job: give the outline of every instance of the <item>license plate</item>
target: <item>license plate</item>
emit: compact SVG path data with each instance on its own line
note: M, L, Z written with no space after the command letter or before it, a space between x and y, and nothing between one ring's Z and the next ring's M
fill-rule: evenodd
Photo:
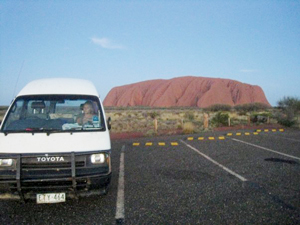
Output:
M38 204L49 203L56 203L65 202L66 200L66 194L64 193L48 193L44 194L37 194L37 202Z

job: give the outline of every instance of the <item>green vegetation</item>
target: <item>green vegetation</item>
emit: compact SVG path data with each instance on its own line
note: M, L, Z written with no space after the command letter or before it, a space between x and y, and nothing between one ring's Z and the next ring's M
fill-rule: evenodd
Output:
M211 130L217 127L226 127L230 125L232 127L243 125L244 126L254 126L261 125L278 124L278 115L284 118L286 117L282 109L272 108L260 103L255 103L251 104L240 105L233 107L229 106L230 105L218 104L205 109L194 107L178 107L162 108L140 107L119 108L115 107L105 108L108 118L108 116L112 117L112 133L131 132L139 132L149 136L154 135L156 133L154 125L154 120L157 120L157 134L168 134L181 133L188 134L201 132L207 130ZM204 129L204 114L207 113L209 118L209 124L208 129ZM281 124L288 125L285 121L280 121Z
M188 123L184 123L183 128L183 133L185 134L189 134L196 133L195 126L192 122L186 122Z
M217 112L219 113L216 113L214 117L211 120L212 125L218 127L223 126L227 126L228 124L229 114L227 113Z
M246 104L238 105L234 106L234 109L239 112L244 112L244 113L248 112L252 112L266 110L270 108L270 107L262 103L249 103L251 104Z
M149 115L152 119L154 119L158 117L159 115L159 113L155 111L154 112L150 112Z
M190 121L194 121L195 117L195 116L193 111L188 111L189 112L186 112L184 117L186 117L184 118Z
M207 108L204 109L207 111L212 112L227 111L231 111L232 109L233 108L229 105L225 104L217 104L213 105Z
M278 123L284 126L291 127L297 125L299 122L300 102L299 98L295 97L283 97L282 99L278 101L278 106L281 111L282 112L277 113L277 119Z
M229 126L229 121L231 127L243 125L251 126L254 125L275 124L279 124L290 127L297 127L299 124L300 106L300 102L299 98L291 97L285 97L278 102L278 107L274 108L271 108L263 104L258 103L239 105L232 107L228 105L218 104L205 109L194 107L180 107L162 108L140 107L105 107L106 113L106 118L111 117L112 121L112 133L117 133L138 132L148 136L179 133L190 134L205 131L204 126L204 113L208 114L209 118L209 124L208 131L216 127ZM0 121L2 120L8 107L4 106L0 106Z

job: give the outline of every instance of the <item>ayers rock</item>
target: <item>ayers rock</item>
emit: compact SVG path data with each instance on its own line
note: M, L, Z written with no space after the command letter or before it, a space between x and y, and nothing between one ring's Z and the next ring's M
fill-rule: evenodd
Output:
M216 104L227 104L232 106L249 103L262 103L270 106L270 105L263 91L259 86L251 85L228 79L211 78L187 76L188 77L180 77L167 80L157 79L159 80L152 80L126 85L113 88L108 94L104 100L103 104L106 106L140 106L163 107L183 106L204 108Z

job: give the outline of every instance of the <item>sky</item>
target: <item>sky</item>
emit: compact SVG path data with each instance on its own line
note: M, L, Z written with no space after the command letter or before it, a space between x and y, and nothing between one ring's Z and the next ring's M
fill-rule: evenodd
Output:
M252 1L235 0L163 1L93 1L89 0L25 1L0 0L0 105L8 105L25 84L35 79L61 77L89 79L94 83L102 100L113 87L154 79L168 79L189 75L203 77L226 78L262 87L271 105L276 106L278 101L285 96L300 97L300 1L275 1L256 0Z

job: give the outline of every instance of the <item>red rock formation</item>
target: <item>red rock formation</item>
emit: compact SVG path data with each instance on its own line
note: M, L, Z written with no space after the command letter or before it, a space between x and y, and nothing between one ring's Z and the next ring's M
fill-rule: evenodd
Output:
M142 106L161 107L184 106L205 108L215 104L227 104L232 106L241 104L252 103L262 103L270 106L270 105L263 91L259 86L246 84L240 82L227 79L196 77L189 76L187 77L181 77L168 80L153 80L136 83L113 88L106 97L104 101L104 106Z

